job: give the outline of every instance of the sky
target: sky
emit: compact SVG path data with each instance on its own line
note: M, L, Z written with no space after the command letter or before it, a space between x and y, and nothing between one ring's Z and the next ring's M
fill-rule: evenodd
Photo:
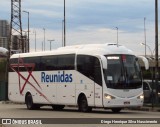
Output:
M144 17L146 18L145 22L146 34L146 43L149 47L147 47L147 54L150 55L151 53L150 48L153 52L155 48L155 0L66 0L66 45L89 44L102 43L117 43L117 27L118 29L118 43L127 47L132 50L138 55L144 55L145 46L139 44L145 42L144 29ZM20 9L30 12L30 51L35 52L35 32L36 30L37 47L37 51L42 51L42 43L44 39L44 32L43 28L45 28L45 44L46 50L50 50L50 44L48 40L56 40L52 42L52 50L62 46L62 22L64 13L64 0L22 0L22 8ZM0 0L0 19L4 19L10 22L11 18L11 0ZM22 27L24 31L27 31L27 14L22 11Z

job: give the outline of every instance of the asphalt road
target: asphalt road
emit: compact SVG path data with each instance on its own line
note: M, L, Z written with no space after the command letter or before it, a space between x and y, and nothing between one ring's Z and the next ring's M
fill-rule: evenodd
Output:
M71 118L67 120L76 120L72 118L92 118L94 118L91 120L102 119L102 120L105 119L114 118L112 119L120 118L118 119L128 118L132 119L133 118L160 118L160 112L147 112L139 111L123 110L119 113L112 113L112 111L111 110L95 109L90 113L82 113L77 111L77 108L73 107L66 107L64 110L60 111L55 111L50 107L44 107L39 110L27 110L26 106L22 104L0 104L0 118L13 118L11 119L18 118L32 118L53 118L54 121L54 118ZM32 127L76 127L74 126L82 127L80 126L87 127L129 127L127 126L134 127L160 127L160 124L116 124L103 124L99 123L101 124L57 124L29 125L0 125L0 127L25 127L23 126ZM59 119L57 120L63 120L59 123L63 122L64 119Z

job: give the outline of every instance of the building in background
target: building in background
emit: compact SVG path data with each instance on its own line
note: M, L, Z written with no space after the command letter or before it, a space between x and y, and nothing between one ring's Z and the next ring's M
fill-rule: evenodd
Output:
M0 20L0 47L2 47L8 49L8 45L9 37L10 34L9 33L10 29L9 31L10 27L10 25L8 21L6 20Z
M24 52L28 52L29 51L27 47L28 47L28 39L27 35L23 35L21 39L21 37L22 36L18 35L14 34L16 35L12 35L11 39L10 48L11 54L18 53L22 52L24 49ZM1 47L5 48L9 50L8 47L10 46L8 46L10 39L10 25L8 21L6 20L0 20L0 47Z
M23 48L25 52L28 52L28 48L27 50L28 44L27 46L28 42L27 44L28 40L28 39L26 35L21 37L23 37L22 40L20 35L13 35L12 38L11 48L10 51L11 49L11 54L19 53L23 52L22 51ZM22 47L22 43L24 43L24 48Z

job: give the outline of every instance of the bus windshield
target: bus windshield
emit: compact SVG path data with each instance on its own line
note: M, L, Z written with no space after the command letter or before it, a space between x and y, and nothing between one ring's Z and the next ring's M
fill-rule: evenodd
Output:
M106 55L108 65L106 70L104 70L104 77L106 84L108 88L117 89L136 89L142 87L142 80L141 71L137 60L135 56L131 55Z

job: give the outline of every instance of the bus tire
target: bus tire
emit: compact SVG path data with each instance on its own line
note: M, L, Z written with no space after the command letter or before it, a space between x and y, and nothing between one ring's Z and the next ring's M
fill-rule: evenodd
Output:
M26 97L25 101L27 108L27 109L31 110L35 109L35 104L34 106L33 100L31 94L28 94Z
M86 98L83 94L83 96L81 96L78 102L78 107L80 112L88 112L92 111L92 108L88 106L88 103Z
M52 105L53 110L58 110L56 111L64 110L62 109L66 106L64 105Z
M37 104L35 105L34 103L34 109L39 110L41 106L42 105Z
M119 113L121 110L121 108L113 108L111 109L113 113Z

